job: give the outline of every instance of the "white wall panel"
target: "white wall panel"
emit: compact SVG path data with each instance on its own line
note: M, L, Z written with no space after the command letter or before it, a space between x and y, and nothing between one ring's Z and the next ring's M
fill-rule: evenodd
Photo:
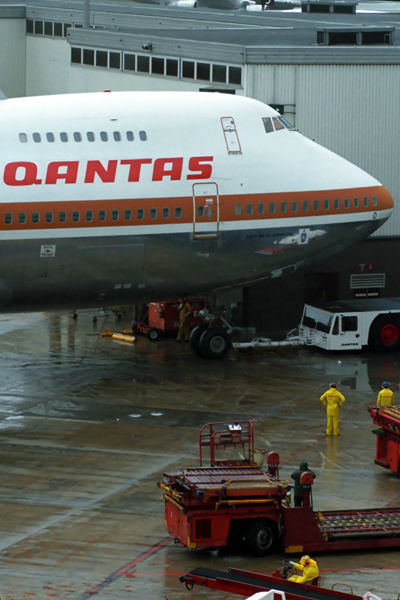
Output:
M30 96L67 93L70 67L70 47L66 40L48 37L32 36L26 36L26 95Z
M0 88L7 97L21 97L25 95L25 19L0 19Z
M389 189L395 201L395 211L391 218L376 235L400 235L400 144L398 108L400 104L400 67L396 65L301 65L297 66L277 65L258 65L246 67L246 95L259 99L264 102L285 104L292 98L295 105L296 115L295 124L303 134L351 161L373 175ZM273 75L273 69L277 69L280 73Z

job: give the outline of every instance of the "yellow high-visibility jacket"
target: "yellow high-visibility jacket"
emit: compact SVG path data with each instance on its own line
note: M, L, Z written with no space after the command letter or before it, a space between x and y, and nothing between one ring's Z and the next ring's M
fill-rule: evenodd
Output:
M302 581L298 580L299 583L309 583L315 578L319 576L319 569L316 562L311 558L309 564L304 566L299 563L295 563L294 566L297 570L303 571L303 576L302 574L301 580Z
M384 388L379 392L377 400L377 406L386 406L384 405L392 406L395 404L393 391L388 388Z
M335 388L331 388L321 396L320 400L324 406L327 406L327 416L339 417L339 407L342 406L345 401L344 396Z

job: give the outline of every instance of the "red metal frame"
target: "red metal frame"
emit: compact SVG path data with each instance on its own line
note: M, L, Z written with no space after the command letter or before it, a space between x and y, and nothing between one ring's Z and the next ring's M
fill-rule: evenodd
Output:
M373 432L377 435L375 464L387 468L396 473L400 473L400 407L396 406L381 406L377 407L372 407L368 408L374 423L380 428Z
M219 422L209 423L203 426L200 431L199 438L200 466L203 466L203 448L208 447L210 455L209 459L211 467L219 465L254 465L254 433L253 422L256 420L249 420L245 421ZM217 460L216 455L216 448L241 448L243 455L243 459L233 460Z

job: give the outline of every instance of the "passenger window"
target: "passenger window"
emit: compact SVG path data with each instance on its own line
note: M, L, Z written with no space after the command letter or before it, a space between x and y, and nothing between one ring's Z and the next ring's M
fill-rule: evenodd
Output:
M25 143L29 142L28 141L28 138L26 133L21 133L20 132L19 137L20 142Z
M286 213L287 209L287 203L285 202L281 202L280 205L280 209L282 213Z
M309 201L303 201L302 205L303 209L303 211L307 212L309 209Z
M8 224L6 225L12 224L13 218L11 213L5 213L5 218L4 216L5 224Z
M156 219L157 217L157 209L153 208L151 208L150 211L150 218L152 219Z
M378 200L376 196L374 194L372 197L373 204L374 206L378 206Z
M139 131L139 137L141 141L147 141L147 133L144 131Z
M47 132L46 134L46 138L49 143L54 143L55 141L55 137L53 133L51 132Z
M356 316L342 316L342 332L353 331L357 331L358 329L358 317Z
M175 217L177 218L181 218L182 216L182 208L180 207L176 207L175 210Z
M335 200L334 198L334 209L338 210L340 207L340 200L336 198Z
M66 212L64 211L60 211L58 216L59 222L63 223L66 222L67 218Z
M94 142L95 140L95 134L92 132L87 132L86 137L87 135L87 140L90 142Z
M82 137L80 132L75 132L74 131L73 136L75 142L80 142L82 141Z
M264 203L259 203L258 206L258 213L260 214L264 214L265 210L265 208Z
M98 215L99 221L105 221L106 219L106 211L102 209L100 211L99 209Z
M36 132L34 132L32 137L33 137L34 142L39 143L41 142L41 137L40 133Z
M112 220L116 221L117 220L119 219L119 211L117 209L113 209L111 212L111 216Z
M134 135L132 131L127 131L126 134L127 141L134 141Z
M204 216L204 206L198 206L198 210L197 211L198 217L200 217L200 218Z
M319 200L315 200L314 199L313 204L314 211L318 211L320 207L320 205Z
M357 208L359 207L359 199L360 198L356 197L354 199L354 207Z
M40 217L39 213L37 212L33 212L31 217L32 223L39 223Z
M291 203L292 208L292 212L297 212L298 210L298 205L297 201L292 201L292 205Z
M75 222L79 222L80 218L80 214L78 210L77 212L76 210L72 212L72 220Z
M329 199L325 199L324 202L324 208L325 210L329 210L330 208L330 201Z
M26 214L24 213L19 213L18 216L18 223L21 224L25 224L26 222Z
M52 223L53 221L53 213L51 212L46 212L45 215L45 221L48 223Z
M240 216L242 211L242 208L240 204L236 204L235 207L235 211L234 209L235 215Z
M253 204L247 204L246 207L246 211L248 215L254 214L253 213Z
M273 202L271 202L269 206L269 211L272 215L273 214L276 212L276 204Z
M344 205L345 209L349 209L350 207L350 202L349 198L345 198L344 201Z
M124 214L125 221L126 220L131 220L132 218L132 213L131 209L125 209Z
M363 199L364 207L368 207L369 205L369 199L368 197L364 197Z
M169 208L163 208L162 213L163 218L165 219L169 218Z
M92 222L93 220L93 212L91 210L87 210L85 214L86 221L88 222Z
M140 220L144 219L144 209L138 209L137 212L137 218Z
M121 133L118 131L114 131L113 134L114 141L119 142L121 141Z
M332 335L338 335L339 333L339 317L337 316L336 315L332 329Z
M269 118L262 118L262 119L266 133L269 133L274 131L274 130L271 119Z
M100 131L100 137L101 141L106 142L108 141L108 136L107 132L102 131L101 133Z
M272 118L274 125L276 131L277 131L285 129L284 125L280 122L278 118L274 117Z
M68 134L65 132L61 132L60 135L60 140L65 143L68 142Z

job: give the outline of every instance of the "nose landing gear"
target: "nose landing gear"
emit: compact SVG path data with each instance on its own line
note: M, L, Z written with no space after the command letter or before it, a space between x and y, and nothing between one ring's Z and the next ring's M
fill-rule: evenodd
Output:
M221 314L213 314L207 309L202 309L199 313L204 320L204 323L192 330L190 337L190 345L195 353L204 358L214 359L223 358L229 351L231 347L231 340L230 333L233 329Z

